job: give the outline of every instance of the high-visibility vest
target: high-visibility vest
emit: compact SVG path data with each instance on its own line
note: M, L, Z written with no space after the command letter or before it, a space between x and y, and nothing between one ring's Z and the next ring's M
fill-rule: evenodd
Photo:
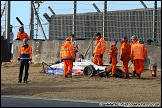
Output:
M140 59L144 60L144 56L148 55L147 54L147 51L144 44L142 44L136 43L138 44L133 44L131 50L131 57L133 57L133 60Z
M125 43L125 42L121 45L120 52L120 56L121 58L126 59L129 61L131 59L130 56L131 50L131 46L129 42ZM125 58L123 58L123 57L124 57Z
M29 38L28 34L25 32L22 33L22 34L19 32L18 31L17 38L23 39L25 38Z
M61 45L60 56L60 58L61 60L66 59L75 59L75 50L73 45L70 41L66 41L66 43Z
M20 60L25 60L32 59L32 46L31 46L27 44L28 45L22 45L19 50L18 54L18 58L22 59Z
M116 57L117 57L118 53L118 49L117 49L116 45L110 45L108 49L108 54L109 58Z
M101 39L96 41L95 44L94 54L98 55L103 54L104 54L104 53L106 49L106 41L101 38Z

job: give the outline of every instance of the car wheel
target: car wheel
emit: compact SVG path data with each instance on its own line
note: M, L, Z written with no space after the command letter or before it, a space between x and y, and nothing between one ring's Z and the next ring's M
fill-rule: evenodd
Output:
M94 69L93 65L89 65L85 67L83 71L83 75L87 77L95 76L96 72L95 67Z
M103 73L99 73L99 77L105 77L106 76L106 72L101 72Z
M123 70L119 69L121 68L116 68L116 73L118 77L123 78L124 77L124 73Z

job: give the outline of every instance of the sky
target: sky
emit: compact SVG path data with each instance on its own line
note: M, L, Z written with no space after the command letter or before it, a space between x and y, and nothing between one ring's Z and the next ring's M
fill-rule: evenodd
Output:
M16 39L17 33L20 25L16 18L17 17L23 22L25 26L24 27L26 33L30 34L29 28L30 20L30 1L11 1L10 20L10 24L14 25L13 26L14 39ZM52 15L52 14L48 8L49 5L54 11L56 15L59 14L73 14L73 1L44 1L44 2L40 4L39 9L38 11L41 22L43 26L43 28L47 38L48 40L48 21L44 18L43 14L46 13L50 16ZM107 9L108 11L117 10L126 10L133 9L144 8L140 1L107 1ZM104 6L104 1L77 1L77 13L78 13L97 12L93 5L91 4L95 3L100 10L102 12L103 12ZM36 37L36 30L35 30L34 34L35 35L34 38L43 39L44 39L44 37L41 31L40 27L35 26L35 29L36 29L38 29L38 37ZM144 1L148 8L154 8L154 1ZM1 27L2 25L1 31L1 35L4 30L4 23L5 21L4 14L1 18ZM156 7L161 7L161 1L157 1L158 6ZM1 10L2 8L5 1L1 1ZM37 22L35 19L34 23L37 24ZM35 3L35 7L38 7L37 3L36 5ZM36 19L36 16L35 17Z

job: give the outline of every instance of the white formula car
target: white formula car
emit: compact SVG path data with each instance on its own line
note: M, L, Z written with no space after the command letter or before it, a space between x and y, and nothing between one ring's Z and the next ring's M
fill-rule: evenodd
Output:
M73 63L72 76L75 75L84 75L82 76L90 77L98 75L101 77L105 76L105 71L107 66L99 66L95 64L90 60L82 59L78 60L80 61L74 62ZM43 62L42 65L43 65L43 69L46 74L55 75L63 75L64 71L64 63L60 61L56 61L58 62L53 63L55 64L49 65ZM124 77L124 74L122 70L118 68L116 68L116 74L120 77ZM45 67L44 69L44 65L47 65L46 69Z

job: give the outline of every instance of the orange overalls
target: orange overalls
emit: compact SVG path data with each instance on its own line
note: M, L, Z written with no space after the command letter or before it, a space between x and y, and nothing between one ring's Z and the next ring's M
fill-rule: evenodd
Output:
M29 38L29 37L27 33L25 32L22 33L22 34L19 32L18 31L17 38L20 38L20 40L26 38L30 39Z
M124 43L126 42L124 42L121 46L120 51L120 57L122 60L122 66L125 74L129 74L128 69L128 64L131 58L130 57L131 50L131 46L129 42Z
M117 45L111 44L108 49L108 56L110 59L111 62L112 60L112 65L108 70L107 68L107 72L112 72L113 75L116 74L116 68L117 60L118 50L116 46Z
M136 43L138 44L133 44L132 47L130 56L133 60L133 61L135 68L137 74L140 75L141 75L142 71L143 73L144 68L144 64L145 56L147 56L147 52L146 48L144 44L142 44Z
M67 74L70 74L72 76L73 61L75 58L75 53L73 44L69 41L67 41L63 44L62 44L60 52L60 58L62 62L63 60L64 64L64 75L66 78Z
M20 60L19 76L18 78L21 83L22 79L22 78L24 67L25 65L25 72L24 81L27 81L28 79L28 74L29 66L29 62L32 58L32 46L31 46L27 44L22 46L21 46L18 53L18 57Z
M137 71L135 69L134 63L132 63L132 68L133 72ZM134 40L131 46L131 50L132 49L132 45L135 44L137 44L137 40Z
M103 57L100 57L101 53L103 55L106 49L106 42L105 39L104 41L102 37L100 40L96 40L95 44L94 53L93 63L97 65L103 66Z

